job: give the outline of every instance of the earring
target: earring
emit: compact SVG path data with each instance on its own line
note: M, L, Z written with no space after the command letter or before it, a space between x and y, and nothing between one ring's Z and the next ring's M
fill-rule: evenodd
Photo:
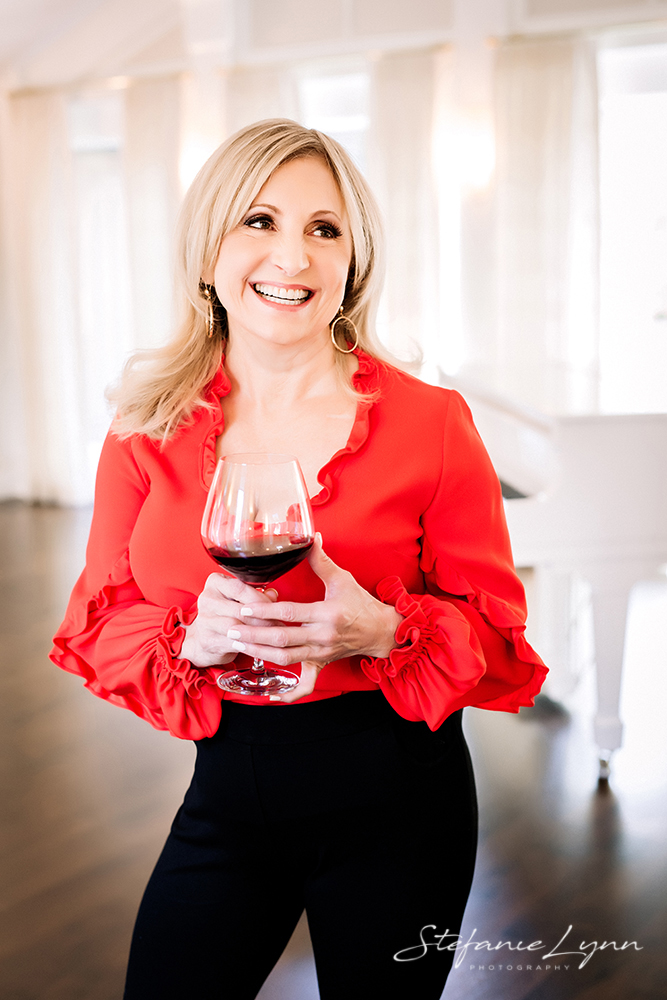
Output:
M332 343L335 349L344 354L352 353L358 347L359 341L359 334L355 324L351 319L343 314L343 306L341 305L339 312L330 327ZM335 338L335 328L337 323L342 320L343 320L351 325L355 334L355 342L353 346L346 350L339 346Z
M215 328L215 319L212 300L212 286L208 285L201 281L199 286L201 293L207 302L207 338L211 339L213 336Z

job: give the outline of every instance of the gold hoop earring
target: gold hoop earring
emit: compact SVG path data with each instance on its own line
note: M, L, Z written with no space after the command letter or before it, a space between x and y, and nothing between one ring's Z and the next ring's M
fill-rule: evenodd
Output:
M351 353L358 348L359 340L359 334L355 324L351 319L343 314L343 306L341 306L338 314L330 326L331 338L335 349L342 353L346 354ZM339 346L335 338L335 328L337 323L342 320L343 320L351 325L355 334L355 342L353 346L346 350Z
M215 329L215 319L212 300L212 286L206 284L202 281L200 284L200 290L207 303L207 338L212 339Z

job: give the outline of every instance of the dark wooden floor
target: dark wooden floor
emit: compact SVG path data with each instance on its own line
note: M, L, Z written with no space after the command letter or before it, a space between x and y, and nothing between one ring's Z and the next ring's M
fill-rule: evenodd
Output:
M13 504L0 504L0 590L2 671L0 675L0 780L2 784L0 899L0 997L4 1000L121 1000L124 964L134 915L144 885L190 776L194 750L86 693L77 679L52 667L46 656L71 586L81 566L89 513ZM664 994L667 977L665 901L667 894L667 781L665 725L667 658L663 636L667 614L666 585L655 582L639 595L628 657L625 705L628 744L618 757L609 791L597 792L595 754L589 737L590 683L584 683L567 716L523 712L518 717L468 710L466 724L478 776L482 828L478 867L464 927L464 940L511 943L513 951L471 947L444 991L447 1000L571 1000L655 1000ZM316 1000L317 992L306 922L302 920L285 955L260 994L261 1000ZM543 958L547 950L574 951L593 941L637 942L642 950L605 948L578 968L587 953ZM516 949L538 940L544 945L529 952ZM555 948L571 924L572 930L559 949ZM438 844L424 845L437 858Z

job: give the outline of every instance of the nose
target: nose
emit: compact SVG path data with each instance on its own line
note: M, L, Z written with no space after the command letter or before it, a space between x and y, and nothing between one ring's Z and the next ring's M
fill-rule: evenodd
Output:
M273 251L273 263L288 277L293 277L309 267L309 260L303 232L288 233L283 232Z

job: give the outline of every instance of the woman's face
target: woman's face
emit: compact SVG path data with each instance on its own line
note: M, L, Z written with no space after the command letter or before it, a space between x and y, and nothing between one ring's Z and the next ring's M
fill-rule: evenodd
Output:
M251 335L280 344L296 344L307 338L329 335L328 326L342 303L352 252L351 233L341 194L328 166L322 158L310 157L293 160L279 167L265 183L239 225L223 238L214 272L214 282L219 299L227 311L231 339Z

